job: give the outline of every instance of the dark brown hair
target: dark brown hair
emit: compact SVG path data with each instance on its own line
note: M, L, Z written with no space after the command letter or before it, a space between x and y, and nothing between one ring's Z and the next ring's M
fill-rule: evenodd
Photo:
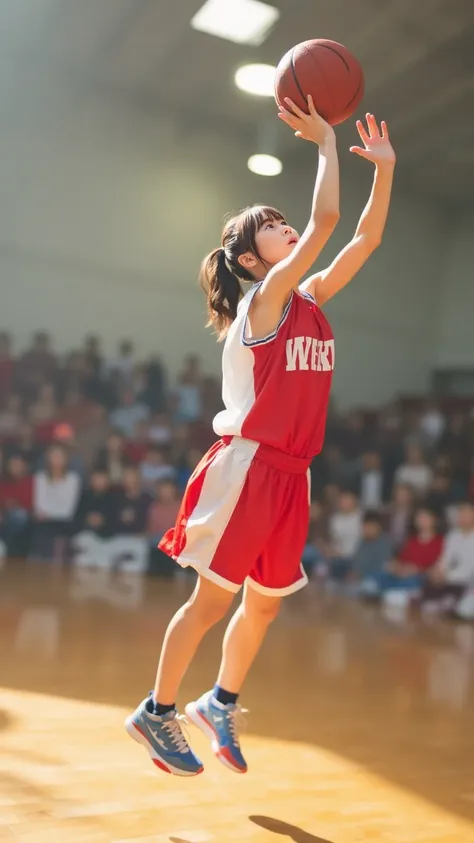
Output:
M208 326L212 326L221 341L225 337L229 326L236 317L238 305L243 293L240 281L255 281L254 276L239 263L239 257L248 252L254 254L257 259L261 260L256 245L256 234L266 220L283 220L282 213L272 207L256 205L244 209L226 221L221 238L221 247L215 249L205 257L202 263L199 278L200 283L207 295Z

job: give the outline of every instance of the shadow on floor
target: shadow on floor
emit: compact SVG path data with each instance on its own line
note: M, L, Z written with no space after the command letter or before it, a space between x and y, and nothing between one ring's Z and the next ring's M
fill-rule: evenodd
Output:
M300 828L274 818L263 816L250 815L248 819L252 822L268 831L272 832L279 835L284 835L296 843L333 843L331 841L321 838Z

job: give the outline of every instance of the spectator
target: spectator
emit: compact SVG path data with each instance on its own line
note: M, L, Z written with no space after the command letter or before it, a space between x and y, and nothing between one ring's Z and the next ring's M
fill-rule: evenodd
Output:
M114 493L111 489L109 477L104 470L95 468L92 472L88 488L83 491L76 514L74 522L74 561L76 565L100 567L110 567L110 544L109 540L113 535L116 520L115 516L116 502Z
M191 430L189 424L182 423L180 424L174 424L172 430L171 460L174 464L179 465L184 461L191 445Z
M90 361L90 358L86 356L84 372L81 382L80 389L82 395L85 400L93 405L98 405L106 408L110 410L115 406L115 393L111 381L107 378L103 377L101 367L97 368L98 364Z
M359 493L362 510L379 510L383 504L384 486L384 479L381 466L381 459L379 454L375 451L368 451L362 457L362 466L359 481Z
M381 515L376 511L368 511L364 516L362 526L362 536L354 555L353 568L354 578L359 584L360 594L368 596L379 592L378 580L392 556L392 544L388 535L384 532Z
M149 439L154 443L160 446L169 446L172 442L172 430L169 418L164 412L156 412L153 416L150 422L149 429Z
M33 481L26 462L20 454L14 454L7 459L5 477L0 483L0 508L3 518L3 532L9 556L14 557L24 557L28 554L31 535L31 520L33 500Z
M101 350L101 339L94 335L89 335L84 342L84 359L86 368L89 372L99 376L101 375L103 362L103 358Z
M150 445L149 428L147 421L137 422L135 426L133 439L126 442L125 449L125 454L129 463L135 465L144 461Z
M121 484L124 471L127 465L127 459L125 453L125 440L121 433L117 431L111 431L107 438L106 444L100 450L96 462L96 468L103 470L107 473L112 484L117 486Z
M424 601L438 603L447 608L452 608L474 582L474 504L470 502L464 502L458 507L457 526L447 534L442 555L438 564L430 571L429 580L425 587L423 595Z
M329 555L328 530L328 526L323 507L319 500L313 500L310 505L308 532L306 544L303 552L302 561L303 566L307 574L310 576L314 569L320 566L325 570L327 569L326 561Z
M30 409L29 417L33 425L38 425L53 421L56 417L58 412L58 406L54 387L53 383L49 382L42 385L38 391L37 399Z
M179 376L176 392L176 417L177 421L186 422L191 422L196 420L202 416L202 395L201 372L200 359L194 355L188 355L185 360L184 367Z
M33 554L40 557L56 555L56 550L61 557L65 549L64 544L58 545L54 540L69 536L78 502L80 491L80 479L78 473L67 470L67 455L63 447L54 444L48 450L46 457L45 470L37 472L34 476L33 489L33 514L36 523L33 540Z
M181 498L176 484L170 480L162 480L155 484L155 488L156 500L151 503L148 513L147 532L150 540L154 545L158 544L165 532L174 526L179 511Z
M145 381L143 393L141 399L149 408L152 413L160 413L165 411L166 407L166 377L164 368L160 359L156 356L153 356L145 367Z
M86 468L85 463L82 457L78 452L76 447L75 432L71 425L62 423L54 426L52 433L52 438L51 445L57 445L63 449L67 460L67 470L78 474L82 482L86 476ZM46 467L47 453L38 460L38 468L42 470Z
M7 457L15 455L19 455L25 460L29 473L33 472L36 468L41 454L41 447L35 440L33 427L28 422L21 422L16 431L17 435L13 440L9 442L6 448Z
M124 471L122 483L122 489L118 490L115 501L115 509L116 517L115 532L119 534L136 535L145 535L147 525L148 511L152 500L149 494L142 490L141 485L140 473L136 467L129 466Z
M42 383L49 382L54 382L57 366L56 358L51 350L49 334L43 331L39 331L34 335L32 346L23 356L19 362L18 372L19 378L21 384L29 395L36 394L38 388Z
M75 517L75 529L78 533L83 530L90 531L102 538L108 538L112 536L113 532L115 513L115 500L108 475L104 470L96 468L91 472L89 486L83 490Z
M140 472L142 483L144 488L150 490L155 487L156 483L163 480L175 480L176 476L176 469L166 461L164 453L162 449L155 445L149 445L145 459L140 465Z
M110 418L112 425L128 438L132 439L137 423L148 420L149 410L144 404L136 403L133 393L129 388L122 393L119 407L111 413Z
M5 437L13 437L18 430L22 422L22 401L20 396L16 394L11 394L5 401L4 409L0 411L0 436Z
M179 490L183 492L193 472L203 457L203 451L196 448L189 448L184 455L178 464L176 475L176 480Z
M0 331L0 402L3 407L6 397L11 393L14 377L14 369L15 365L11 350L11 339L9 334L5 331Z
M398 567L399 575L403 577L423 574L435 565L441 557L444 540L439 528L439 520L436 512L425 505L418 508L414 517L414 534L406 542L398 554Z
M468 425L468 419L464 414L458 412L451 416L440 440L439 444L440 450L444 453L450 455L452 459L457 457L459 453L463 456L469 446Z
M84 353L76 350L68 354L63 367L60 373L59 382L60 389L59 394L64 397L68 391L74 393L81 392L82 386L86 371L86 362Z
M363 453L371 449L371 437L368 427L365 422L363 414L357 411L353 411L348 414L345 421L342 439L344 456L348 463L352 464L356 467L357 462Z
M355 494L350 490L342 490L339 495L337 511L329 518L329 533L331 560L330 573L331 577L337 580L344 580L352 567L354 554L359 544L362 533L362 520L359 502Z
M391 590L401 590L413 594L419 594L423 587L427 572L435 566L441 556L443 548L443 538L439 531L437 514L425 507L420 507L415 514L414 527L414 535L409 538L398 554L398 557L387 564L385 569L376 579L381 593Z
M452 486L451 476L443 472L436 472L433 476L425 502L427 507L437 512L440 517L444 517L448 507L455 501L455 492Z
M409 484L397 483L394 487L392 495L392 501L388 507L387 531L395 551L398 551L405 542L409 534L415 507L415 494L413 488Z
M398 467L395 476L395 482L411 485L419 497L423 497L428 490L432 479L432 470L425 462L422 450L417 444L410 444L406 446L405 455L405 463Z
M350 472L347 464L344 460L343 454L341 448L336 444L329 444L322 452L319 468L315 473L314 479L317 487L322 480L322 486L333 485L343 487L347 484L350 478Z
M116 500L115 504L116 520L114 532L116 536L111 543L111 553L115 565L127 571L142 572L147 568L148 560L148 543L146 539L146 533L151 497L141 489L140 475L138 469L134 467L127 467L123 475L123 488L116 493Z
M174 526L180 507L180 495L176 486L173 482L166 480L158 483L156 487L156 500L151 504L148 515L147 532L150 545L149 552L149 573L153 575L166 576L174 576L177 567L172 559L156 546L166 531Z
M440 411L439 407L435 401L426 402L424 411L419 420L419 427L423 443L429 448L433 447L438 443L442 436L445 429L446 421L444 416Z
M330 515L334 514L337 510L341 490L339 486L335 484L328 484L323 487L322 495L323 503L325 511Z
M135 369L134 346L132 342L128 340L124 340L119 343L117 357L109 361L108 368L109 373L118 377L119 384L126 388L130 388L132 384Z
M81 388L76 385L69 385L64 394L62 406L56 417L58 421L72 426L76 429L84 429L93 421L97 405L85 397Z

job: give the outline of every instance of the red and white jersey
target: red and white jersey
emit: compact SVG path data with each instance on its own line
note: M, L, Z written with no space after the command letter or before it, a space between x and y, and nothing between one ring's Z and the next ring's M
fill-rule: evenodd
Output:
M311 458L322 450L330 390L335 358L334 338L329 323L309 293L293 291L276 329L263 339L248 339L248 312L252 299L260 285L256 284L239 303L237 315L228 332L223 353L223 401L226 408L214 418L214 430L218 436L240 436L275 448L293 456Z

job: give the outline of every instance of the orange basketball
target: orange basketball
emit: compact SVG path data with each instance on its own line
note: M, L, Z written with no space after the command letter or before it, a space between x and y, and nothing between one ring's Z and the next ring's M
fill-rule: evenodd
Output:
M278 104L285 107L285 97L289 97L303 110L307 111L307 97L311 94L316 110L331 125L339 124L351 116L361 102L364 92L364 77L362 69L357 59L347 48L337 42L321 39L306 41L296 45L284 55L277 67L275 82L275 98Z

